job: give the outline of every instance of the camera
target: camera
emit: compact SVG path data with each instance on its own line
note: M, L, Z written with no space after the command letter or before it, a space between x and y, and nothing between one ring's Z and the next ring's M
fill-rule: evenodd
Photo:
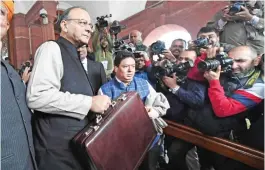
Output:
M171 73L176 73L178 78L177 81L178 83L182 83L185 81L186 75L189 69L194 66L194 64L192 60L190 60L184 63L178 64L173 63L170 61L166 59L162 61L161 62L160 66L154 66L152 69L152 73L156 79L162 79L162 77L167 76L169 77L173 74Z
M196 46L197 47L201 47L199 48L205 47L209 45L209 39L207 38L198 38L198 39L193 41L193 42Z
M97 24L95 24L99 27L97 28L103 28L108 27L108 21L105 20L105 18L113 17L112 16L112 15L111 13L108 17L108 15L104 16L101 16L96 18L97 20Z
M126 26L125 25L121 25L118 21L115 20L115 22L114 20L110 27L109 32L114 35L116 35L121 32L121 30L126 28Z
M157 41L152 44L151 44L150 48L151 46L151 52L158 55L161 54L162 54L162 52L166 49L165 44L163 41L157 40L159 41Z
M141 52L137 51L134 51L133 53L135 58L139 58L142 57Z
M241 1L232 1L234 2L232 6L231 4L229 11L229 15L235 15L233 14L237 13L241 11L241 6L245 6L245 3Z
M26 67L30 67L29 72L31 72L33 67L32 65L31 67L31 63L27 61L28 62L26 62L22 65L20 70L19 71L19 75L23 75L24 71L25 71Z
M233 60L230 58L224 53L225 54L220 54L216 55L216 57L212 59L208 59L204 61L199 62L198 65L198 69L203 72L211 70L216 70L220 64L222 69L222 70L224 73L228 73L232 72L232 70Z
M126 50L130 52L134 52L135 51L135 47L133 47L126 43L122 40L118 40L114 42L114 47L115 51L119 51Z

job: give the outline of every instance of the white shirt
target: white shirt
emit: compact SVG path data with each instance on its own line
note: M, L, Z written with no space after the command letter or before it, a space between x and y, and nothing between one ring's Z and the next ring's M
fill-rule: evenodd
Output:
M57 43L52 41L48 41L40 46L37 50L35 54L34 62L34 66L32 71L28 85L27 92L27 101L29 108L43 112L51 114L55 114L68 116L80 119L84 119L84 118L88 113L91 107L92 103L92 97L81 94L72 94L68 92L63 92L59 91L61 87L61 80L63 76L63 65L60 48Z
M88 71L87 68L87 58L84 58L81 62L87 74Z

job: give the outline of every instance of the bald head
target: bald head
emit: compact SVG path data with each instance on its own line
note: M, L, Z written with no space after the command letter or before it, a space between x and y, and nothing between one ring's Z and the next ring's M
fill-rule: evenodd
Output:
M134 44L137 44L138 42L142 42L142 36L141 38L142 34L141 32L137 30L133 30L129 35L130 42Z

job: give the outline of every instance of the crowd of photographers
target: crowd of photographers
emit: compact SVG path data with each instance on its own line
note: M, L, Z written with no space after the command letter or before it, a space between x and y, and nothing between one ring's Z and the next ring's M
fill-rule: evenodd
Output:
M148 81L156 91L165 94L170 106L164 118L195 128L208 135L220 137L248 145L260 150L264 150L263 144L264 132L263 126L264 122L263 116L264 84L264 17L263 1L230 1L230 5L221 10L206 26L201 28L197 35L197 39L189 42L179 39L174 40L167 50L163 41L156 41L149 48L142 43L142 36L140 31L135 30L130 33L128 43L117 39L117 35L125 28L116 21L109 25L104 16L99 18L92 37L92 43L93 51L87 44L78 49L81 61L86 71L87 65L85 60L93 60L102 63L105 71L107 80L111 80L115 77L114 64L115 57L119 51L125 51L132 54L136 63L134 76ZM169 161L159 161L161 168L187 170L188 166L186 159L188 152L196 163L199 159L200 168L204 170L213 168L219 170L251 169L250 167L199 147L176 138L166 136L163 143L162 152L158 153L165 159L166 150ZM31 63L26 62L19 72L26 84L30 75Z

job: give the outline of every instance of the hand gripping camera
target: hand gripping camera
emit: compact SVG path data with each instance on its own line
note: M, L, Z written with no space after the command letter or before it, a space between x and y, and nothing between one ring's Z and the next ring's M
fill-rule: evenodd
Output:
M152 68L152 72L154 76L158 79L162 79L163 76L167 76L169 77L173 74L171 73L176 73L177 77L178 77L177 82L179 83L183 83L185 81L186 75L189 69L194 66L194 64L192 60L190 60L184 63L178 64L178 65L169 61L169 60L166 59L162 61L161 62L160 66L155 66Z
M220 54L216 55L216 57L212 59L208 59L204 61L199 62L197 67L198 67L199 70L203 72L211 70L215 70L217 69L219 65L221 65L222 71L222 72L227 73L233 72L232 71L233 60L230 58L224 53L225 54Z
M24 71L25 71L26 67L30 67L29 72L31 72L33 67L32 65L31 67L31 63L27 61L28 62L26 62L22 65L20 70L19 71L19 75L23 75Z

